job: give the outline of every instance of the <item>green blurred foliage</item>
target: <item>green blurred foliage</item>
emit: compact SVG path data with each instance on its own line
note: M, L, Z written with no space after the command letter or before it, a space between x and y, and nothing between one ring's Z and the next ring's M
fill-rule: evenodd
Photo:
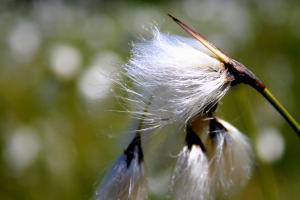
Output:
M128 116L112 115L106 110L123 109L115 100L112 93L102 89L107 83L101 75L103 69L110 73L116 70L108 62L124 63L130 54L130 41L136 41L139 34L146 36L142 26L156 21L163 32L170 32L189 37L183 30L167 17L166 13L171 13L205 36L231 57L241 62L251 70L267 85L269 89L296 119L300 121L299 105L300 95L299 91L300 79L296 77L300 72L299 64L300 50L300 1L271 1L188 1L98 1L94 0L62 1L21 1L5 0L0 6L0 154L0 199L88 199L92 196L95 185L101 178L110 161L120 155L131 139L121 134L130 123ZM286 122L262 96L248 86L240 85L232 88L225 97L219 107L219 116L227 120L250 137L254 147L261 131L271 126L281 133L284 139L285 151L281 159L273 163L266 163L257 158L253 176L243 193L232 199L299 199L298 189L300 180L299 139ZM153 163L152 174L165 174L162 169L170 167L172 160L166 158L164 163ZM149 199L165 199L155 194L151 194ZM87 77L92 73L99 75L96 79ZM58 68L65 65L69 67Z

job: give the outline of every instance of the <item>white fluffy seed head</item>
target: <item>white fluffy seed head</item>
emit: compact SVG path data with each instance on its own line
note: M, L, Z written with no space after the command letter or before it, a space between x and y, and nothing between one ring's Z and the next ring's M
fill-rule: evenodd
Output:
M143 39L138 43L133 43L132 54L127 64L124 64L125 74L133 82L133 87L129 87L127 83L122 79L115 81L129 94L128 100L132 103L133 111L129 111L138 117L145 108L149 100L148 96L152 96L152 102L147 111L145 122L154 126L158 126L177 121L186 122L195 115L205 114L209 108L219 101L229 88L233 78L228 72L223 63L218 60L215 56L196 40L168 34L161 33L154 25L149 32L153 35L151 39Z
M207 149L210 159L210 168L212 180L212 187L214 188L215 192L224 195L232 195L240 191L245 185L250 178L251 174L251 170L253 165L253 152L250 144L247 137L240 132L234 127L230 124L220 119L212 119L210 127L210 140L208 140Z
M199 145L192 145L191 150L186 145L180 153L177 161L174 175L172 181L172 199L181 200L187 200L187 199L191 200L195 199L200 200L205 200L214 199L210 193L211 192L210 187L210 178L208 174L208 170L209 164L207 158L205 154L201 149Z
M209 162L207 156L205 152L205 148L198 134L192 130L190 126L187 126L185 131L186 135L185 140L186 144L183 149L179 154L177 160L174 174L172 178L172 186L171 190L172 194L172 199L183 200L189 199L190 200L197 199L204 200L213 199L211 192L210 186L211 186L209 174ZM207 124L205 121L201 120L200 123Z
M172 181L172 189L173 194L172 199L213 199L219 195L226 196L234 195L244 187L251 175L251 171L253 163L253 154L252 149L247 138L230 124L218 118L213 117L211 118L194 120L191 126L187 126L186 133L186 145L180 153L177 161L174 175ZM207 137L203 137L203 135L208 135Z
M93 200L134 200L138 199L142 200L147 199L148 188L147 183L145 168L143 161L139 160L139 150L137 146L135 146L133 152L133 157L129 164L128 157L125 153L116 160L114 164L110 167L109 171L104 178L99 186L96 190Z

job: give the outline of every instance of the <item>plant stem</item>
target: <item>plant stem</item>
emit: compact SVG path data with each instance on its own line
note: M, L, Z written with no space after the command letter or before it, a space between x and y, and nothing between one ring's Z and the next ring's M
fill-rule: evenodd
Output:
M292 127L298 135L300 138L300 127L298 123L295 120L289 113L278 101L269 91L266 87L261 93L276 109L287 121Z
M252 139L253 143L257 138L257 133L259 132L256 120L251 109L247 109L247 114L243 114L244 113L244 109L248 106L248 101L249 97L244 89L238 88L239 90L233 92L233 96L235 103L237 106L238 110L243 116L242 118L245 129L251 139ZM263 194L263 199L270 200L278 200L280 199L277 186L276 183L276 178L274 175L272 166L273 165L260 163L257 167L257 170L258 178L261 190ZM257 156L257 150L256 148L254 150L256 153Z
M139 123L138 126L136 134L135 138L136 137L140 137L141 135L141 130L143 126L145 118L146 118L146 114L148 111L148 109L152 102L153 96L151 95L147 104L144 110Z

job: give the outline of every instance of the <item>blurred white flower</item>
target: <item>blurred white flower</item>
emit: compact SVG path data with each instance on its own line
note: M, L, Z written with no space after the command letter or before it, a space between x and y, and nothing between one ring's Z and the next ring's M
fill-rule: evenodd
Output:
M8 37L8 44L12 54L15 60L17 60L21 62L25 62L30 60L32 57L37 51L39 49L42 38L42 36L38 27L35 23L28 21L23 21L15 24L10 31Z
M109 77L114 70L113 68L113 64L111 63L116 63L121 62L121 59L119 55L113 52L100 52L96 57L90 66L86 68L81 76L78 81L78 88L83 97L87 100L103 99L103 98L107 97L109 89L114 82Z
M70 45L64 44L57 44L53 46L52 45L49 56L49 62L50 68L54 74L58 79L67 81L73 78L78 72L81 66L82 59L81 55L79 51L76 47Z
M258 155L259 158L264 162L268 163L272 163L279 160L282 156L284 152L285 146L284 140L279 131L276 129L269 127L262 131L259 135L256 141L256 147Z
M29 126L25 126L23 127L19 127L8 135L7 139L8 139L5 144L5 148L3 152L4 153L4 157L7 164L16 174L17 175L22 172L33 163L41 149L41 141L39 136L35 129Z

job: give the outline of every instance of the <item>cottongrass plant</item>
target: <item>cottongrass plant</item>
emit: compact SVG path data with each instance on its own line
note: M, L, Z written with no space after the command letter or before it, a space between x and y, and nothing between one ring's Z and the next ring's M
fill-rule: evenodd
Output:
M147 199L147 178L143 155L145 151L141 138L149 138L163 127L175 125L180 127L177 132L185 136L185 144L178 155L174 172L170 186L171 193L169 197L173 199L187 200L198 199L207 200L214 199L218 196L229 196L239 192L245 185L250 177L253 164L253 152L247 137L227 122L216 116L216 108L219 101L225 94L231 86L241 83L247 84L253 87L259 92L279 111L299 135L300 129L296 122L271 94L260 80L242 64L228 57L220 50L199 34L174 17L169 15L179 25L196 39L186 38L170 34L161 33L157 27L153 25L148 31L153 35L151 39L140 38L140 42L132 44L131 56L128 62L123 65L124 70L117 73L117 78L112 79L118 87L126 92L127 97L115 95L122 107L124 101L130 103L130 108L120 112L128 112L138 123L135 137L124 152L109 169L95 193L93 199L101 200L109 199L132 200L136 199L140 200ZM145 133L150 131L150 135Z

